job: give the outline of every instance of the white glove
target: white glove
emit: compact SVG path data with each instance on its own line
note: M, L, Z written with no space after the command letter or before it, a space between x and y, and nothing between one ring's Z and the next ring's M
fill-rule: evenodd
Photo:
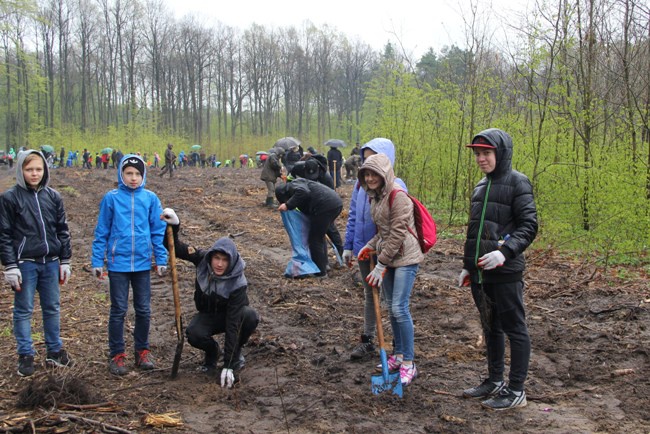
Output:
M366 281L373 287L378 287L382 284L384 276L386 272L386 266L381 263L382 262L377 262L377 263L371 273L366 277Z
M171 208L165 208L162 213L160 217L161 219L162 220L169 224L173 226L179 225L179 219L177 215L173 209Z
M464 269L463 268L458 278L458 286L461 287L469 286L470 284L470 275L468 270Z
M103 267L95 267L91 270L93 270L93 274L97 279L102 280L103 280Z
M499 266L502 266L506 260L504 255L498 250L493 251L488 253L479 258L477 265L485 270L490 270L494 269Z
M234 373L232 369L228 369L224 368L221 373L221 387L224 388L222 387L232 388L235 380Z
M167 266L157 266L157 275L161 277L165 275L167 270Z
M12 268L5 271L4 274L5 281L9 284L14 291L21 291L22 276L21 272L19 268Z
M345 264L349 267L353 267L352 266L353 253L352 250L344 250L343 252L342 259Z
M62 284L66 284L71 275L71 266L68 264L61 264L60 267L60 281Z

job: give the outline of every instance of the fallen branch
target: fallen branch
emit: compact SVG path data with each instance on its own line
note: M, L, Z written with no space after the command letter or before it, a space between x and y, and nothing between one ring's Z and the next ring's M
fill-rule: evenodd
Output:
M81 422L100 427L102 431L109 430L114 431L118 433L125 434L134 434L134 432L112 425L108 424L92 419L72 414L63 413L65 414L60 414L61 417L68 419L73 422Z

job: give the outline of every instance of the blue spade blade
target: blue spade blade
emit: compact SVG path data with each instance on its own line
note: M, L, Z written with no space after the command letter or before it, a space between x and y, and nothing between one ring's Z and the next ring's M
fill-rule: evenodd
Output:
M385 392L390 391L401 398L403 397L403 390L399 372L389 373L386 353L383 347L380 351L381 362L382 366L382 372L383 373L371 376L371 387L372 393L376 395Z

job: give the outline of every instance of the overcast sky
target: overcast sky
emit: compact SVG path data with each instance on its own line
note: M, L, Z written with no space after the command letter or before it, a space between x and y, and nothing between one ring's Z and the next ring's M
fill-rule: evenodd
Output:
M404 47L406 54L416 59L431 47L437 52L445 46L455 45L465 47L465 27L463 16L470 17L470 4L476 2L482 18L490 22L496 38L503 40L504 32L499 24L503 22L499 17L508 16L507 23L514 25L520 19L516 17L524 12L528 2L524 0L430 0L301 0L163 0L178 19L188 14L193 14L209 22L213 20L244 30L252 23L276 28L292 25L301 29L307 20L319 27L324 23L345 34L351 40L360 39L379 51L390 41Z

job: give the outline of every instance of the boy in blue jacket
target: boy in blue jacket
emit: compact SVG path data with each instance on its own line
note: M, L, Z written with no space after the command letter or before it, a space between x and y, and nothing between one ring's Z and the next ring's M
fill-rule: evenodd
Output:
M108 329L110 357L109 370L113 375L123 375L128 372L125 362L124 322L128 307L129 285L132 287L135 316L135 325L133 333L135 354L135 366L143 370L154 370L154 363L150 353L148 340L151 314L150 301L151 296L150 279L152 256L154 257L158 274L162 276L166 272L168 256L163 243L166 225L159 217L162 213L161 203L156 194L144 188L146 181L146 166L141 156L130 154L123 157L118 166L118 188L110 191L102 198L92 251L92 262L93 272L97 278L101 278L105 262L108 272L111 304Z

